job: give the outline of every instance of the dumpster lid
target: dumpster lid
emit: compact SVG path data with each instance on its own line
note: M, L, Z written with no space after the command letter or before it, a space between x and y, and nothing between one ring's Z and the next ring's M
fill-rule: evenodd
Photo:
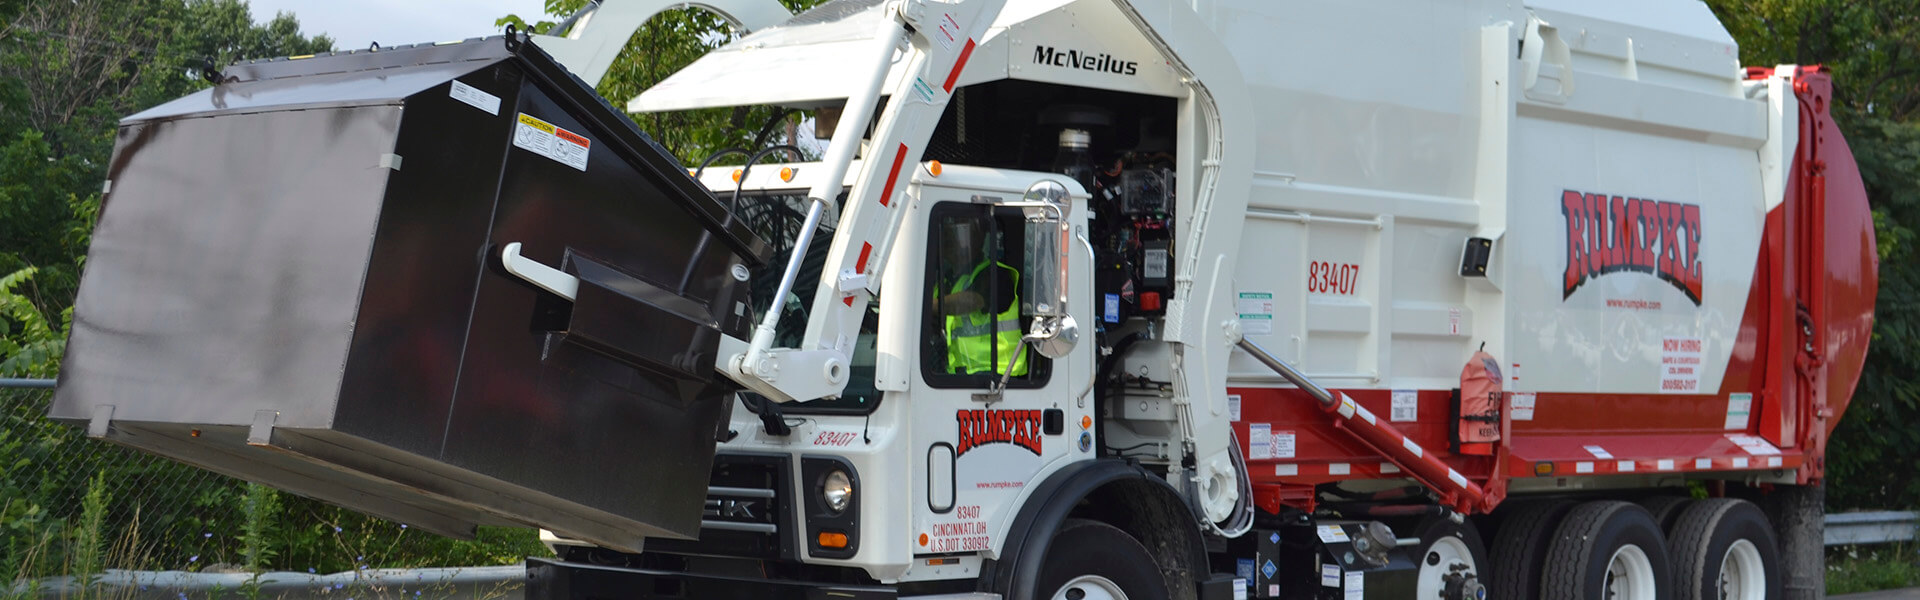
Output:
M685 207L751 267L760 267L771 253L770 247L738 219L729 218L725 205L636 124L522 34L512 33L449 43L431 43L248 61L230 66L219 74L220 84L124 118L122 127L153 121L214 115L345 106L404 105L406 98L501 61L516 61L536 83L547 90L616 153L663 187L675 191Z

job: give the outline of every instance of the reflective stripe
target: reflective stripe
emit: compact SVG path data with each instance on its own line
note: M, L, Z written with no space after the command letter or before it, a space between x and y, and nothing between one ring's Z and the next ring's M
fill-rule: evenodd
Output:
M967 337L988 335L994 333L1020 332L1018 320L995 319L985 323L972 323L973 319L970 314L967 318L956 318L959 322L949 334L954 337Z

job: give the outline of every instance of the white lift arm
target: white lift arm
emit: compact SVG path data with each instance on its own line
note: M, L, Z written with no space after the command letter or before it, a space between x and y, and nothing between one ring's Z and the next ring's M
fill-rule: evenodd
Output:
M679 0L601 0L589 3L589 7L579 15L577 20L553 35L534 35L533 41L588 84L596 86L637 30L656 15L670 9L696 7L713 12L741 31L746 33L782 23L794 16L776 0L714 0L690 2Z
M903 217L901 196L970 56L1003 7L1006 0L889 0L872 45L864 86L852 91L823 161L829 171L809 193L809 209L774 298L785 298L792 290L806 250L829 203L833 202L866 132L889 72L899 63L907 75L889 93L892 100L877 121L868 156L855 180L832 243L803 342L799 348L772 348L780 311L769 311L748 342L725 336L716 369L735 381L780 403L839 396L847 384L854 341L869 301L879 290L879 277ZM571 27L567 38L542 36L537 42L586 81L593 82L603 75L633 30L662 9L694 4L713 10L749 29L779 22L791 17L772 0L732 0L690 3L649 0L609 0ZM571 276L520 256L515 243L502 249L502 261L510 272L570 300L576 283Z
M903 72L878 123L843 210L813 302L805 337L799 348L772 349L772 339L779 320L779 311L770 311L754 332L752 342L738 354L723 341L721 370L748 387L779 402L837 396L845 389L853 347L868 301L880 290L880 278L894 235L904 220L903 193L975 47L1004 5L1004 0L896 0L889 2L872 46L864 85L852 91L823 160L829 171L809 193L809 210L775 297L784 298L790 292L821 215L836 197L896 59Z

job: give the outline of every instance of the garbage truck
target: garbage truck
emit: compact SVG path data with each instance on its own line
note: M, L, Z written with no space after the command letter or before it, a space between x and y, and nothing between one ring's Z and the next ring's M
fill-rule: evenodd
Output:
M75 309L75 325L51 415L102 439L452 536L489 524L538 527L558 558L528 560L528 598L1316 598L1819 598L1823 592L1821 513L1825 445L1858 383L1872 328L1878 256L1865 191L1832 108L1832 79L1821 66L1740 66L1736 45L1705 4L1689 1L835 0L795 15L773 0L604 0L546 32L243 62L208 74L210 88L124 119ZM658 11L689 6L719 13L740 35L616 108L592 91L634 31ZM638 128L629 114L766 105L804 113L822 146L764 142L684 165Z

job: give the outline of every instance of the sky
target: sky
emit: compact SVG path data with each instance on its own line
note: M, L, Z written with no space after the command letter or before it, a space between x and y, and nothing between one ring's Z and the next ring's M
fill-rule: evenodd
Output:
M494 25L495 19L508 14L517 14L530 22L557 19L543 16L543 0L248 0L256 22L270 21L277 12L291 12L298 19L303 33L309 35L324 33L335 39L335 48L340 50L364 48L375 42L388 46L422 42L448 41L501 33Z

